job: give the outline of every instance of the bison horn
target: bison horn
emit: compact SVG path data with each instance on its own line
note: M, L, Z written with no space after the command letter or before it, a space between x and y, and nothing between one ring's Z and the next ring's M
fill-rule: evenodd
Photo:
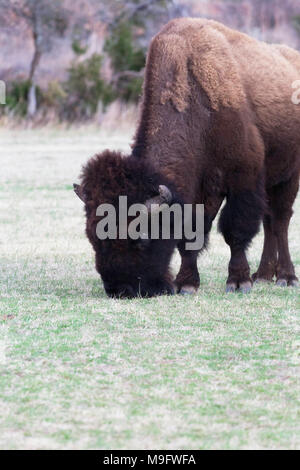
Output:
M165 203L166 204L170 204L172 200L172 194L170 190L164 185L160 185L158 189L159 191L159 195L149 199L145 202L148 212L153 213L153 212L157 212L161 211L159 206ZM155 207L150 207L155 204Z
M84 194L80 185L74 183L73 186L75 194L85 203L86 202L86 198Z

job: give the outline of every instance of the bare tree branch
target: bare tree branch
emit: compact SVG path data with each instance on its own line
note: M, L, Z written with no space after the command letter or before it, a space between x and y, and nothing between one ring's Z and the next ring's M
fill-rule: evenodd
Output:
M153 11L154 8L159 6L162 8L167 6L163 4L163 0L146 0L140 3L129 2L125 2L121 12L118 14L113 10L119 9L120 5L110 1L108 7L101 11L102 22L103 21L113 28L123 21L128 22L135 18L139 13L151 10ZM110 9L110 14L108 14L107 8ZM166 0L166 4L170 2L171 0Z
M145 69L143 68L142 70L136 71L128 70L117 73L115 73L111 80L112 84L114 84L118 82L121 79L126 78L124 79L139 78L143 78Z

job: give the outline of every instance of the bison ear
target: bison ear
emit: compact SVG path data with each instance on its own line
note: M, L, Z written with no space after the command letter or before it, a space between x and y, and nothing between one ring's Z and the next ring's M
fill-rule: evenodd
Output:
M76 194L85 204L87 199L80 185L74 183L73 186L75 194Z

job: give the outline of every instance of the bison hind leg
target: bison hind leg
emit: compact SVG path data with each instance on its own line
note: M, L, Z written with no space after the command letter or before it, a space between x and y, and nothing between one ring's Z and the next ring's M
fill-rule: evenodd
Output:
M272 282L274 277L276 273L278 258L278 250L277 239L274 232L274 220L272 214L266 214L263 220L264 232L264 244L263 251L259 267L256 273L253 274L252 279L255 283L268 282Z
M299 285L298 279L295 274L295 269L290 257L288 239L288 232L289 224L292 214L292 206L297 194L299 183L299 175L296 173L288 180L268 189L269 212L264 218L264 247L258 271L253 276L254 282L265 281L271 282L276 276L276 284L280 287L284 287L291 286L295 287Z
M231 192L227 195L227 201L225 206L222 211L219 222L219 230L223 235L226 242L229 246L231 251L231 257L228 268L228 277L226 285L226 292L234 292L249 293L251 289L252 283L250 276L250 270L246 255L246 251L252 240L259 230L259 226L266 209L266 205L265 190L262 178L257 185L256 190L243 190Z
M272 191L271 206L274 219L274 235L277 239L278 251L278 258L276 270L277 285L285 287L288 286L296 287L300 284L295 274L295 269L291 259L289 248L288 233L290 221L293 213L292 207L298 192L299 186L299 173L297 170L289 180L274 187Z

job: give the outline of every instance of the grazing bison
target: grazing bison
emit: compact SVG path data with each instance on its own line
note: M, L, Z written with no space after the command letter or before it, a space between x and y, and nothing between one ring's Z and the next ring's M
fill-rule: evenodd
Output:
M96 268L101 275L108 295L132 297L137 295L148 296L174 292L191 293L196 291L199 285L197 262L198 251L186 251L185 240L99 240L96 234L96 226L99 219L95 212L100 203L117 204L119 195L128 195L128 204L165 200L161 188L168 191L168 203L202 203L205 207L205 231L206 237L224 199L226 203L221 213L219 228L231 250L226 291L249 292L254 279L271 281L276 275L277 284L283 286L296 286L297 279L288 248L288 227L299 185L300 163L300 106L292 103L293 83L300 78L300 53L285 46L265 44L214 21L201 19L177 19L168 23L151 42L147 59L141 116L131 155L127 156L107 150L91 159L83 169L81 185L75 185L75 191L85 203L87 222L85 231L96 252ZM265 240L262 257L258 270L251 278L245 251L258 231L262 219L264 224ZM169 262L176 246L182 258L180 270L174 283L169 272Z

